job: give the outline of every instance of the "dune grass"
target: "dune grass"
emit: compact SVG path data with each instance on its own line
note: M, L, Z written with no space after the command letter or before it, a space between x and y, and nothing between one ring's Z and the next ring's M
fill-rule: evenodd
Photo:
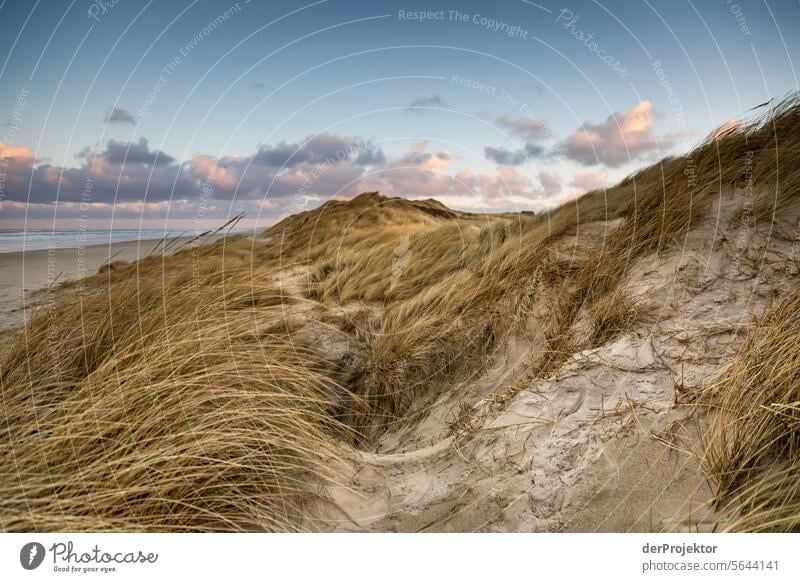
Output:
M0 458L0 525L5 531L100 530L129 531L215 531L248 530L291 531L300 527L304 506L318 496L318 484L335 476L330 460L338 455L334 435L344 429L332 419L328 380L300 333L292 333L286 298L273 285L257 285L249 278L215 272L187 281L177 276L161 285L135 278L107 293L96 289L38 315L27 327L2 365L3 411Z
M800 287L796 287L758 320L736 358L710 388L712 401L716 411L707 434L709 464L717 482L716 500L721 509L720 528L735 531L800 531Z
M2 397L0 462L0 527L8 531L53 530L184 531L252 530L289 531L314 528L307 520L309 504L325 503L324 486L338 479L336 468L351 446L370 447L391 428L422 418L426 405L455 383L480 375L509 338L532 327L543 331L545 342L530 354L529 380L554 373L571 353L610 341L637 321L637 302L625 284L632 269L645 257L679 248L690 229L707 217L712 202L732 189L752 192L752 202L739 219L748 224L773 223L798 204L800 132L797 96L791 96L754 121L707 140L686 156L664 159L607 189L594 191L547 213L480 215L453 211L434 201L410 201L366 193L349 202L331 201L316 210L294 214L257 237L228 237L107 269L79 284L66 285L63 298L36 315L0 361ZM741 504L739 528L796 528L796 500L790 477L797 474L796 412L796 357L777 361L768 337L753 340L718 388L722 411L710 442L721 502ZM359 343L366 357L345 374L329 358L323 326L332 326ZM758 400L742 396L754 389L752 368L780 372ZM797 331L788 307L769 320L796 341ZM525 383L517 383L493 398L501 408ZM463 408L459 426L477 426L472 409Z
M769 214L768 208L786 208L796 203L800 171L793 157L800 147L800 109L796 95L791 95L757 118L723 135L711 137L686 156L666 159L630 176L613 188L588 193L580 199L532 219L509 221L513 232L483 256L473 250L492 236L485 231L461 244L473 259L444 279L414 281L415 298L388 308L399 312L396 318L387 318L372 352L375 372L365 377L356 391L368 395L367 401L384 417L399 416L420 393L407 394L416 386L435 392L437 373L450 378L456 368L462 372L480 367L507 330L505 323L521 316L518 308L528 303L525 292L534 276L545 283L560 303L540 325L547 329L547 349L532 355L532 375L546 378L573 352L611 339L635 321L635 299L626 296L621 286L636 261L649 254L679 248L690 229L706 216L711 203L734 188L753 192L753 218ZM579 236L584 225L621 218L623 223L594 244L583 245L575 259L566 265L552 262L550 251L556 241ZM573 327L582 313L589 313L594 327L585 346L576 344ZM772 192L772 198L755 192ZM503 228L493 223L489 229Z

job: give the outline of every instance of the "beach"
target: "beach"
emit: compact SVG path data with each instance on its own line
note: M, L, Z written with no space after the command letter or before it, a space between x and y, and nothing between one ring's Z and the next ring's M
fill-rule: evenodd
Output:
M43 296L40 291L51 285L93 274L106 262L121 260L130 262L148 256L159 243L159 240L134 240L86 246L81 248L67 248L0 253L0 330L4 332L21 326ZM183 237L188 241L190 237Z

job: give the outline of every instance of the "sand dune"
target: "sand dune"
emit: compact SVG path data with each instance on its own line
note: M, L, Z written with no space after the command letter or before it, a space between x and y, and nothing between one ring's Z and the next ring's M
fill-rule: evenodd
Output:
M4 530L224 531L617 531L796 530L800 525L798 434L799 293L800 170L794 153L800 145L800 104L792 95L762 118L710 138L685 156L664 159L606 190L595 191L548 213L469 214L450 210L434 200L412 201L372 192L291 216L257 237L232 236L141 260L55 289L53 302L34 317L0 360L5 404L0 435L11 446L0 449L0 524Z
M645 314L624 333L598 347L573 353L552 378L526 378L524 366L515 373L512 366L541 348L536 337L543 324L534 312L517 336L493 356L507 383L522 382L526 387L499 411L492 410L496 368L490 366L487 374L455 386L424 411L425 418L401 436L386 435L375 452L361 458L371 471L358 464L352 482L332 489L332 495L349 519L335 522L333 529L355 530L540 531L708 531L714 526L713 484L704 464L698 429L703 419L692 406L681 406L708 380L716 376L745 340L754 313L762 313L774 298L791 285L799 263L791 239L772 236L768 227L753 230L732 220L746 202L743 191L728 191L709 209L706 217L686 237L681 245L659 257L647 256L635 262L623 282ZM464 435L448 436L447 420L453 417L453 399L463 402L473 386L481 386L485 392L472 395L472 405L482 419ZM585 229L593 234L604 229L606 223L596 223ZM742 258L731 273L736 254ZM575 242L571 234L563 243Z

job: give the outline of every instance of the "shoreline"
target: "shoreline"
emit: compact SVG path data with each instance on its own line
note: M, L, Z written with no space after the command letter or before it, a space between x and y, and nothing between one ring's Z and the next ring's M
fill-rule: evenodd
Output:
M144 239L100 244L81 247L19 251L0 253L0 330L3 334L23 325L26 318L26 312L39 303L32 295L51 285L89 275L94 275L102 265L111 260L121 260L132 262L150 255L161 239ZM188 241L195 237L184 236L166 240L168 244L174 241Z

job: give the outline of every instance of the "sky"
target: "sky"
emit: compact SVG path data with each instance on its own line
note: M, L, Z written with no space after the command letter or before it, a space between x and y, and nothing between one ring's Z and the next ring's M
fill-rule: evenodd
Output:
M571 201L586 191L604 187L665 156L686 151L722 125L748 118L750 108L798 89L800 2L728 0L528 1L270 1L0 0L0 229L154 228L197 231L214 228L242 211L248 227L266 227L289 214L368 191L414 199L433 197L456 209L479 212L540 211Z

